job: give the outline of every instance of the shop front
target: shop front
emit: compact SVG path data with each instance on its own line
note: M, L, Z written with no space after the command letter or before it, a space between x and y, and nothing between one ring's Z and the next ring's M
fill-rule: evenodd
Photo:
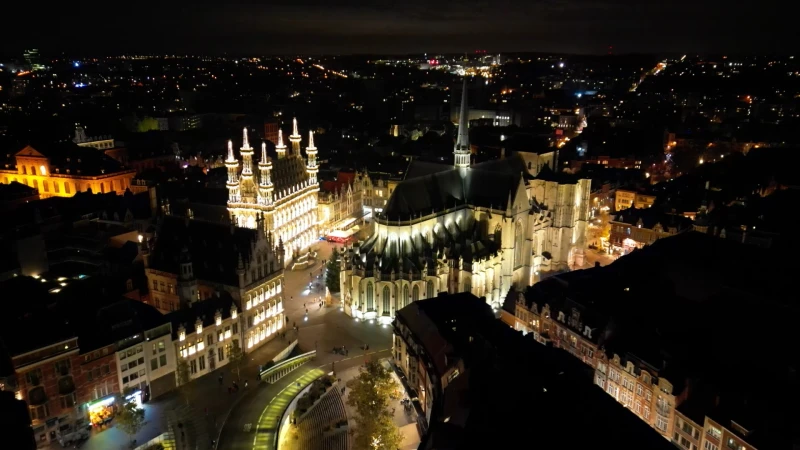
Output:
M114 395L111 395L87 404L87 409L90 423L92 426L99 427L106 424L112 420L116 411L115 406L116 399Z
M117 403L117 396L112 394L103 398L87 403L86 409L89 417L90 424L95 427L99 427L108 424L113 418L120 406ZM134 402L137 408L142 408L142 390L136 390L125 397L126 402Z

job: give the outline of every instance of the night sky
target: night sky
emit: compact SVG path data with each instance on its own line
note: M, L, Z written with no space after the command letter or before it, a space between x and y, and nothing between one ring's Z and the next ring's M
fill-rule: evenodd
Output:
M45 55L56 52L117 54L127 52L228 54L379 53L465 52L483 48L490 52L535 51L600 54L612 45L615 53L645 52L704 53L792 53L800 42L793 14L776 0L727 2L718 0L637 1L633 0L413 0L395 1L341 0L337 1L309 0L247 2L235 1L107 1L61 2L59 6L47 7L41 2L16 0L4 6L5 17L0 25L0 50L7 53L37 46Z

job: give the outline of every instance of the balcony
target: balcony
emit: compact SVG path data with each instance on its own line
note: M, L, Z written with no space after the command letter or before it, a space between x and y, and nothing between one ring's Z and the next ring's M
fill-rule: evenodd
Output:
M60 395L67 395L73 393L75 390L75 385L72 376L63 376L58 381L58 390Z
M36 406L45 404L48 399L45 390L43 386L38 386L28 391L28 403L32 406Z

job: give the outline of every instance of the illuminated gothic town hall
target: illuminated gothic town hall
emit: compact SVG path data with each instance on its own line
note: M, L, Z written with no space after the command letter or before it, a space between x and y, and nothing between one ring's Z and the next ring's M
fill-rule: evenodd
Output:
M232 223L241 227L256 228L258 222L263 216L264 226L283 242L286 250L286 265L293 258L297 257L318 239L317 220L317 199L319 191L317 157L317 150L314 145L313 132L309 131L309 140L305 160L301 152L301 140L296 119L293 119L293 132L289 137L291 148L287 149L280 129L276 146L277 158L268 157L266 144L262 142L261 157L257 164L258 176L254 172L253 148L249 144L247 129L244 129L241 151L241 172L239 161L234 155L232 142L228 142L228 155L225 163L228 173L227 187L229 195L227 204Z
M571 267L583 265L586 238L591 180L556 172L557 159L554 152L536 156L540 162L536 165L519 153L504 159L471 165L468 128L467 91L465 82L453 165L413 161L404 178L393 192L384 210L374 216L374 232L368 239L349 248L343 257L340 283L345 312L357 318L391 321L397 311L413 301L434 297L443 292L453 293L470 292L499 309L510 288L527 286L539 280L542 273L567 270Z

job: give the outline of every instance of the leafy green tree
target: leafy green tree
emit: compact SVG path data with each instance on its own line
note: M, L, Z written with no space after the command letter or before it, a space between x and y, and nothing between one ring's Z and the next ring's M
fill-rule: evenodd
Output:
M128 435L130 442L133 442L135 436L141 429L144 425L145 412L143 408L139 407L134 399L126 399L134 391L128 387L123 393L117 395L116 402L120 407L115 417L115 423L122 431Z
M237 380L241 380L240 374L241 370L241 364L244 359L244 354L239 344L237 339L234 339L228 356L229 358L229 364L231 367L231 371L237 375Z
M402 438L398 428L393 421L393 416L389 406L391 393L395 391L397 385L392 378L391 373L377 361L371 360L366 365L358 376L347 383L349 389L348 404L356 410L355 422L356 421L354 445L353 450L395 450L400 447Z
M326 283L327 288L332 294L340 292L340 264L338 260L340 256L338 250L334 248L329 261L327 262Z

